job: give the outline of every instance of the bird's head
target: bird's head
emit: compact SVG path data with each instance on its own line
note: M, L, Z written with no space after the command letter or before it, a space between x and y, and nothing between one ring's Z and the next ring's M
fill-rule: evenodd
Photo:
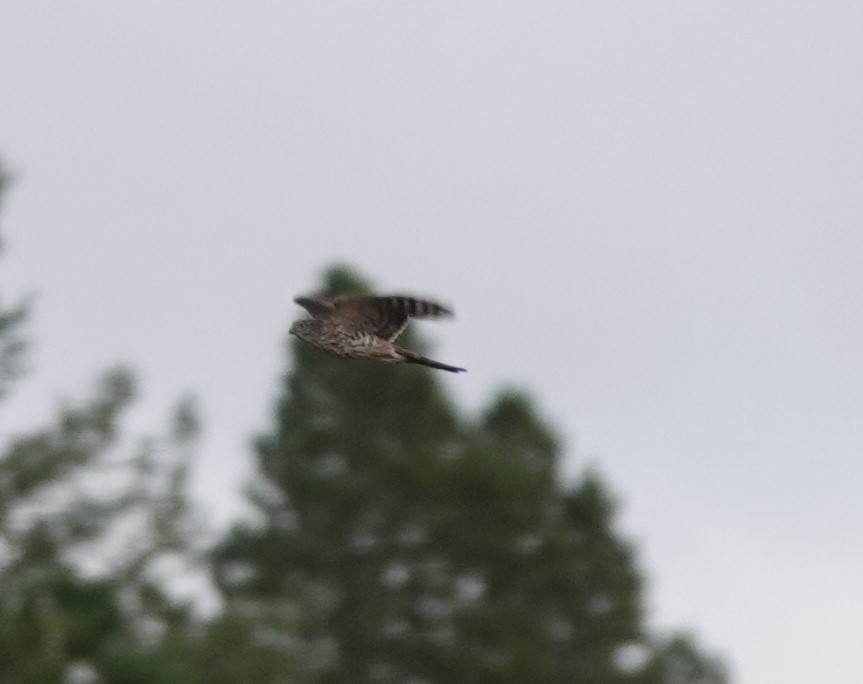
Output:
M293 335L302 340L307 340L313 333L318 323L315 319L308 318L295 321L291 326L289 330L289 334Z

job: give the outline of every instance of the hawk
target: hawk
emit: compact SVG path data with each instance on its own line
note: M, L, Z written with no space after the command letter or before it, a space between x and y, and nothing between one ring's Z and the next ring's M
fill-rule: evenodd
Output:
M294 322L289 332L304 341L333 354L349 358L375 359L392 363L412 363L456 373L467 370L439 362L398 346L394 342L407 326L410 318L450 316L452 311L437 303L408 296L334 295L295 296L294 301L310 313L311 317Z

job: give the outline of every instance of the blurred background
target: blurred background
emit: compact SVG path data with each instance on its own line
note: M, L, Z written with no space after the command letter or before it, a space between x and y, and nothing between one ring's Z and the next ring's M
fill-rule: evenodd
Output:
M38 1L0 6L0 152L4 177L0 226L0 682L861 682L863 465L863 231L863 99L859 76L863 7L851 2L601 3L140 3ZM430 294L455 308L455 321L416 325L409 342L469 371L463 375L341 361L286 342L295 294L323 288Z

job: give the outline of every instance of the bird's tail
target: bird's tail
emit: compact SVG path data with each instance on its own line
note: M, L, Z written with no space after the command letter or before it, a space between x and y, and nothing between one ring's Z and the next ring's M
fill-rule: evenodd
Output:
M412 352L408 350L399 348L398 351L399 353L407 363L411 363L456 373L461 372L466 372L466 368L457 367L442 363Z

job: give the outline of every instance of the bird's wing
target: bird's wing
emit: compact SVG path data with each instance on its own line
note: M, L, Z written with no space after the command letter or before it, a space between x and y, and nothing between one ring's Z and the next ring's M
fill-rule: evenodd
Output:
M370 296L344 295L335 297L331 300L338 316L346 318L361 328L391 342L395 340L405 329L410 318L434 317L452 314L451 310L437 303L408 296L397 295L389 296Z
M333 298L323 295L310 295L308 296L298 296L294 298L294 302L305 308L314 318L323 318L329 316L336 310L333 302Z

